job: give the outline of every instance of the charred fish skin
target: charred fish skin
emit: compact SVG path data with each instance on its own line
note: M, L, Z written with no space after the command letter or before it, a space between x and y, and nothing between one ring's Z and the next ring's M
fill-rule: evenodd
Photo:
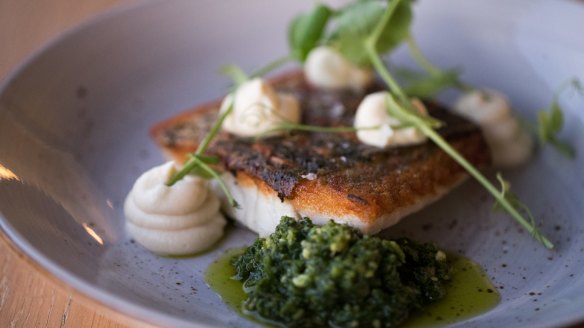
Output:
M244 171L248 174L264 181L274 189L281 198L290 198L297 184L309 174L317 175L317 179L328 184L343 178L344 183L358 184L362 181L368 181L403 172L409 166L431 159L443 152L431 143L419 145L381 149L361 144L352 133L309 133L301 132L282 137L275 137L257 140L243 139L230 136L221 136L209 150L221 157L227 170L232 171ZM468 122L453 116L442 108L432 105L430 112L433 116L444 121L446 126L441 132L449 142L459 144L458 140L466 140L474 145L464 147L463 154L479 166L488 164L488 151L479 152L481 156L472 156L474 148L483 148L480 131ZM432 163L445 167L449 165L448 160L435 161ZM457 173L456 165L452 168L448 167L452 174Z
M439 198L466 178L465 170L430 141L419 145L394 147L382 149L362 144L353 133L292 132L284 136L257 139L253 138L239 138L224 132L218 136L209 149L209 153L220 156L222 163L222 169L238 180L238 176L253 179L260 196L265 196L263 204L275 201L285 203L287 209L293 207L297 216L310 216L318 223L332 218L356 227L367 233L373 233L397 222L404 216L423 207ZM379 90L379 85L362 92L349 90L345 92L320 90L310 87L305 81L301 72L291 72L271 81L278 91L295 95L300 101L302 112L302 124L328 126L351 126L357 107L366 94ZM165 154L179 161L183 161L187 153L195 150L217 116L220 101L206 104L156 125L150 132ZM456 149L474 165L480 168L490 166L490 157L488 148L478 127L434 102L425 101L429 114L445 124L437 131Z

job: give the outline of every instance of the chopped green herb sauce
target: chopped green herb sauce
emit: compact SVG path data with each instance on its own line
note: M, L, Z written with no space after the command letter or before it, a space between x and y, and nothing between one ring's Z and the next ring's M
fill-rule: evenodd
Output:
M242 281L246 297L242 305L243 312L259 319L289 327L395 327L407 319L410 313L445 296L445 282L449 280L449 267L445 253L431 244L419 244L406 239L392 241L364 235L348 226L330 222L323 226L315 226L307 217L298 221L284 216L275 233L265 238L260 238L240 255L233 258L232 263L235 269L234 279Z

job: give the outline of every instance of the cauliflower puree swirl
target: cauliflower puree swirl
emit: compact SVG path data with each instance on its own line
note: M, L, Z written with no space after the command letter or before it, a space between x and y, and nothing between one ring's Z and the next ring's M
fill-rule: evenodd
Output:
M126 199L124 207L127 231L139 243L149 250L160 255L181 255L197 253L205 250L214 244L222 235L226 220L219 211L220 204L216 195L210 191L205 180L194 176L187 176L171 187L166 186L165 182L173 175L176 170L174 162L167 162L148 171L138 178Z
M522 127L518 119L514 116L508 99L502 94L492 90L475 90L461 96L453 108L455 112L473 122L480 127L491 152L493 164L498 167L517 167L527 162L532 154L534 146L534 142L531 135L526 129Z

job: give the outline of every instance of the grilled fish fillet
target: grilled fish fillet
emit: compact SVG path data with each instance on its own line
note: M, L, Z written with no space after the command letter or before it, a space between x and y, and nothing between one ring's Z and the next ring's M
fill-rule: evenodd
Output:
M439 198L467 178L465 171L446 154L430 141L420 145L381 149L361 144L354 133L320 133L294 132L284 136L261 139L244 139L222 132L208 149L210 153L218 155L222 161L223 178L242 208L237 210L223 205L225 213L263 236L273 232L282 215L310 217L316 224L323 224L331 219L355 227L368 234L373 234L396 223L405 216L420 209ZM326 126L351 126L356 109L365 95L380 88L374 87L364 92L318 90L308 85L301 72L293 72L271 80L278 92L293 94L300 100L303 124ZM183 163L188 153L194 151L216 118L221 100L198 107L154 126L150 133L166 156ZM490 164L489 151L478 127L431 102L426 102L429 114L446 124L438 131L455 148L475 166L484 167Z

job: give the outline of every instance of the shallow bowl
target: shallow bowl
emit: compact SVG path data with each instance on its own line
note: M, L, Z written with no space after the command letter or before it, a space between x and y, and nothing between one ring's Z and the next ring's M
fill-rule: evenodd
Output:
M12 74L0 90L0 227L13 245L50 273L84 294L123 313L162 326L223 326L246 327L255 325L230 311L202 280L207 266L227 249L249 244L256 236L241 228L231 228L219 246L206 254L190 258L160 258L146 251L126 236L121 206L129 188L140 173L164 160L146 133L152 124L225 93L230 81L215 74L219 66L233 62L248 70L286 53L286 23L295 12L310 7L310 2L253 0L234 2L176 0L143 3L111 12L68 32L44 47ZM519 196L530 205L542 231L557 245L552 252L543 248L508 217L490 211L492 200L475 182L466 183L444 199L402 222L387 233L434 241L441 247L466 255L483 266L501 294L501 303L493 310L457 325L483 327L561 326L584 320L584 219L584 172L584 100L568 93L560 99L566 116L562 137L571 141L579 154L575 160L566 159L549 147L540 147L530 163L519 169L505 172ZM498 89L508 95L518 113L528 121L535 121L537 110L550 104L555 89L573 76L584 80L584 4L576 1L510 1L447 0L417 2L414 32L424 50L438 66L463 68L463 79L474 85ZM392 60L403 65L412 65L403 49L396 52Z

